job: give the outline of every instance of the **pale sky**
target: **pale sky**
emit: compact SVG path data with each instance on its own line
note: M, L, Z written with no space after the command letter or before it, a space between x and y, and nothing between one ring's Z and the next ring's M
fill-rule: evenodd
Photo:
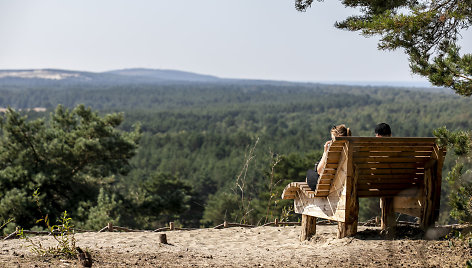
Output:
M357 33L338 30L332 25L355 11L344 8L339 1L329 0L319 3L315 1L314 6L304 13L295 10L293 0L106 0L0 0L0 69L21 69L52 68L98 72L126 68L147 68L180 70L212 75L227 78L239 78L318 82L329 81L422 81L426 79L410 74L407 57L401 52L377 51L377 40L373 38L366 39ZM461 43L463 51L472 52L472 33L469 29Z

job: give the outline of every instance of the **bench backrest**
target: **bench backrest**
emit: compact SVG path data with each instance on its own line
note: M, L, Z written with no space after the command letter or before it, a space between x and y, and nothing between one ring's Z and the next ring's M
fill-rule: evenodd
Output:
M369 137L337 137L329 149L328 153L327 164L321 174L314 196L327 196L332 192L336 190L333 184L336 178L343 175L337 174L341 167L350 165L350 170L354 170L357 182L357 197L369 197L416 196L424 187L425 170L434 166L435 178L441 180L441 172L445 151L436 145L435 138L429 137L425 138ZM440 180L439 185L440 192Z

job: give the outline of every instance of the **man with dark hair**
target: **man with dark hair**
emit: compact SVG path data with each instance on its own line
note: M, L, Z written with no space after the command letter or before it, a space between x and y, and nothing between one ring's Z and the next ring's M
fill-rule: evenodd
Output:
M375 127L375 131L376 137L390 137L392 135L390 127L387 123L380 123Z

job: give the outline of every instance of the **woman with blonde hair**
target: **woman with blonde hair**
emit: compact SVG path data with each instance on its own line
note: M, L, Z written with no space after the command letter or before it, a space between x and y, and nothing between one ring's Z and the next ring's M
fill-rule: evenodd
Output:
M314 190L316 187L318 180L319 176L325 167L326 166L328 151L331 145L335 138L335 137L346 136L351 136L351 130L348 128L343 124L335 126L334 125L331 129L331 140L327 141L324 145L324 150L323 155L321 159L315 166L315 170L310 170L308 171L306 181L310 187Z

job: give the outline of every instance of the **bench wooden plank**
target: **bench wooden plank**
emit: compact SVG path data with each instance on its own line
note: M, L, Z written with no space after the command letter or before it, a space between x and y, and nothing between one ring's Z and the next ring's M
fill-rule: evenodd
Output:
M289 194L285 194L283 198L284 199L295 199L296 198L296 194L291 194L293 195Z
M359 169L358 171L360 175L372 175L391 174L393 175L398 174L419 174L424 173L424 169L415 168L405 169L407 168L391 169L376 169L367 168L363 169Z
M339 161L339 156L337 157L327 158L327 164L335 164L336 164L336 166Z
M374 144L370 146L360 147L355 146L354 149L355 152L432 152L433 150L432 146L411 146L413 147L406 146L377 146Z
M329 190L331 186L331 184L323 184L319 183L317 186L317 189L320 190Z
M344 136L342 137L335 137L336 142L337 141L348 141L356 143L363 142L370 142L374 143L379 142L402 142L406 143L415 142L432 142L434 143L437 139L433 137L362 137L348 136Z
M338 166L338 164L336 163L327 163L325 168L332 169L332 170L336 170L336 169Z
M381 152L361 151L359 151L354 153L354 158L367 157L417 157L422 156L427 157L431 157L432 152L428 151L409 151L393 152L389 151Z
M394 174L396 175L388 174L366 174L364 175L359 175L359 180L366 180L364 181L373 180L381 180L385 182L391 181L393 180L412 179L420 179L424 178L424 174Z
M419 190L417 189L411 189L407 190L401 189L395 189L397 190L379 191L368 191L364 190L362 191L358 191L358 196L361 197L388 197L403 196L407 196L405 197L412 196L410 197L416 196Z
M357 151L362 148L378 147L387 148L392 148L396 149L401 148L410 148L416 151L418 150L422 150L426 147L426 150L431 150L434 145L434 143L413 143L409 144L401 143L356 143L354 146L354 150Z
M358 168L365 169L365 168L378 169L400 169L416 168L420 168L424 166L424 163L417 163L413 162L415 163L361 163L357 164Z
M417 183L410 183L406 182L408 183L393 183L389 184L379 183L359 183L358 185L358 189L361 190L376 189L382 191L386 190L403 189L407 189L411 187L418 187L423 184L419 182Z
M320 180L330 180L334 179L334 174L330 174L326 173L324 174L322 175L324 176L320 176Z
M338 145L334 144L331 146L330 147L330 152L341 152L343 148L342 145Z
M323 170L323 175L327 174L334 175L336 173L336 169L327 167Z
M421 162L423 163L431 159L429 158L431 157L362 157L360 158L355 158L355 163L369 163L373 162L384 163L404 163L417 162Z
M359 179L358 182L358 184L366 185L379 184L385 185L386 189L387 188L395 184L403 184L401 185L408 184L421 184L423 183L423 179L406 179L386 180L377 179L377 180L372 179L368 180L363 179Z
M303 194L294 199L294 207L295 213L298 213L326 219L338 221L342 221L345 217L345 205L343 202L344 198L343 196L335 197L309 197Z

